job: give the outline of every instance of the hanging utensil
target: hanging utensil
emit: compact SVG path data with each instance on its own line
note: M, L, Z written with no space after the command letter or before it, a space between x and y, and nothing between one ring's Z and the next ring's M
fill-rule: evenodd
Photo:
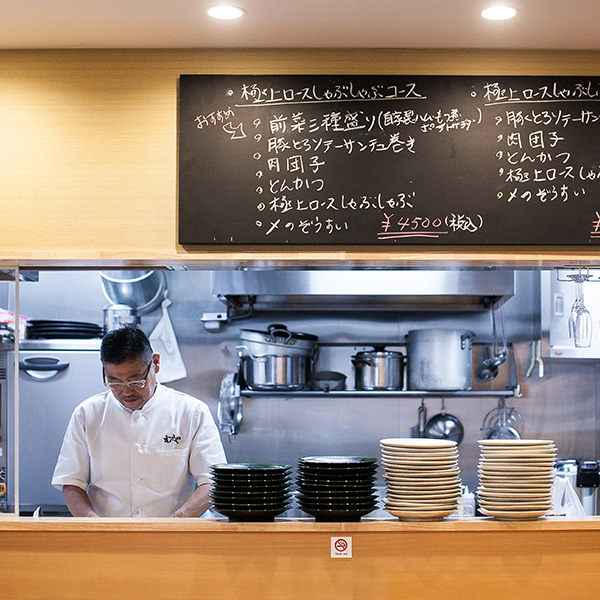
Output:
M237 373L228 373L223 376L221 383L217 408L217 422L220 431L227 433L231 436L237 436L243 417L243 408Z
M485 359L478 368L476 372L477 378L483 381L492 381L498 374L499 367L506 361L508 355L508 351L506 335L503 303L500 302L499 309L501 320L501 325L502 347L498 348L497 340L496 313L492 306L490 312L492 324L493 348L493 356Z
M484 418L481 430L485 439L520 439L523 428L523 419L520 413L514 408L506 407L505 400L502 396L498 402L497 407L488 412Z
M422 437L435 439L439 439L455 441L459 445L464 437L464 429L460 420L455 416L445 412L444 398L442 400L441 412L429 419L426 423Z
M418 411L418 420L417 424L411 428L411 438L419 438L423 437L423 435L427 419L427 412L425 404L422 398Z

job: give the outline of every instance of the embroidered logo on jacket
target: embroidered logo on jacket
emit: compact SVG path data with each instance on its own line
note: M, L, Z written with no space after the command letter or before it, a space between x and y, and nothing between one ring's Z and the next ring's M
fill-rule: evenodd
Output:
M181 436L177 436L176 434L167 434L163 437L163 441L168 444L174 443L178 445L181 440Z

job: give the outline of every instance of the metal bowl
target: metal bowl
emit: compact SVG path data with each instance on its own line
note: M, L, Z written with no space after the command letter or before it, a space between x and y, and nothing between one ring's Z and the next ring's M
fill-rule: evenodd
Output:
M345 389L346 375L338 372L330 371L319 371L321 372L316 372L311 375L311 389L319 391L332 391Z

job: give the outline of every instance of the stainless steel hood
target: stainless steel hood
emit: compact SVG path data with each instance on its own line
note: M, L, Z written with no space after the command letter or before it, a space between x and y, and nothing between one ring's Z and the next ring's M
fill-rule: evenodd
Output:
M229 271L216 271L211 274L211 293L227 304L230 310L305 310L459 310L463 311L484 310L515 295L515 274L511 269L423 270L341 270L247 269Z

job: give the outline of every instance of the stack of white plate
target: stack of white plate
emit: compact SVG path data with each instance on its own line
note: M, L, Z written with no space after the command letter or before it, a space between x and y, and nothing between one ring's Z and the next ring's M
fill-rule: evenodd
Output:
M480 454L478 470L480 483L477 492L481 513L501 520L536 519L545 515L552 510L553 465L556 457L556 446L552 440L503 439L479 440Z
M382 458L381 462L386 483L385 510L403 521L429 521L440 520L456 511L458 499L462 492L459 474L457 445L455 441L421 438L388 438L380 441Z

